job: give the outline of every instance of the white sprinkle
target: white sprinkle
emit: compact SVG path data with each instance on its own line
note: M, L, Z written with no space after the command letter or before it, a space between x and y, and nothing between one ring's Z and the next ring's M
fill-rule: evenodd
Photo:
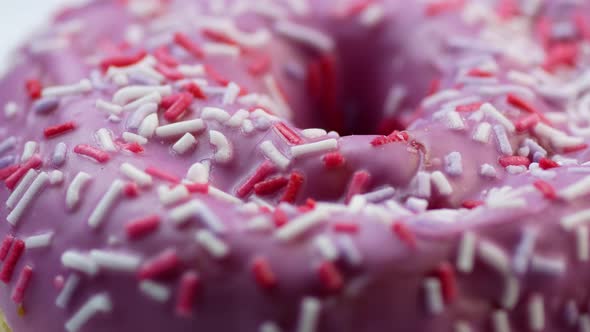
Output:
M6 206L12 210L16 205L22 196L29 187L37 175L37 172L31 168L19 182L17 186L6 201Z
M240 86L233 82L230 82L230 83L227 87L224 95L222 101L223 105L229 105L234 104L241 90ZM238 51L239 53L239 48Z
M512 146L505 130L503 126L497 125L496 125L492 127L496 136L498 145L500 152L504 154L505 155L512 155L514 154Z
M457 321L454 325L454 332L472 332L472 329L468 323L464 321Z
M64 180L64 173L58 170L54 170L49 173L49 181L51 185L60 185Z
M142 145L143 145L147 144L148 140L144 137L130 132L125 132L122 134L122 138L128 143L136 143Z
M284 170L289 166L290 160L282 154L270 140L262 142L259 147L263 154L276 165L279 169Z
M221 163L226 163L231 161L233 157L233 149L230 143L225 135L218 131L213 130L209 131L210 138L210 142L216 149L213 157L216 162Z
M493 243L488 241L479 241L478 252L479 256L486 264L495 269L501 274L506 275L510 272L510 263L509 258L505 250Z
M167 186L163 185L158 187L158 193L160 201L164 206L170 206L178 203L184 201L190 197L190 193L187 188L183 185L178 185L171 189Z
M12 226L16 226L18 222L22 216L28 209L40 192L42 192L45 187L49 181L49 176L46 172L41 172L35 179L24 193L22 197L16 205L14 209L7 215L7 220Z
M248 119L244 120L244 121L242 125L242 129L244 132L244 133L248 134L254 131L254 126L251 120Z
M481 122L475 131L473 135L473 140L486 144L490 141L489 140L491 132L491 124L487 122Z
M80 330L88 321L100 312L107 313L112 311L112 304L110 299L108 295L104 294L99 294L92 297L66 322L65 327L68 332L76 332Z
M460 242L457 259L456 266L458 271L469 274L473 271L476 243L476 237L474 233L468 231L464 233Z
M239 57L241 51L239 47L232 45L220 43L208 42L203 44L202 48L205 55L209 57L222 56L227 56L235 58Z
M449 129L454 130L461 130L465 129L465 124L459 113L455 111L450 111L446 112L446 124Z
M298 24L284 20L280 20L275 27L277 32L286 37L305 44L324 52L328 52L332 51L335 45L333 39L321 32L303 25Z
M414 179L416 188L415 190L415 194L417 197L424 198L429 198L431 195L431 177L429 173L423 171L419 171Z
M582 314L579 320L580 332L590 332L590 315L588 314Z
M555 277L561 277L565 272L567 267L565 259L559 258L553 258L536 255L532 257L531 264L531 270L540 273Z
M189 133L187 133L181 138L172 146L172 150L178 154L183 154L191 150L197 143L197 141L193 135Z
M230 127L241 127L243 123L250 115L248 111L243 109L240 109L232 115L230 119L225 122L225 126L226 125Z
M576 234L576 251L578 259L582 262L587 262L590 257L590 253L589 232L587 226L580 226L582 227L577 227L575 232Z
M494 332L510 332L511 330L510 325L506 311L502 310L496 310L492 315L492 323L494 328Z
M561 226L566 230L572 230L578 225L590 222L590 209L585 209L587 210L582 210L572 214L562 217L560 221Z
M159 105L162 99L162 95L161 94L157 92L153 92L142 97L124 106L123 109L125 111L129 111L138 110L145 106L146 105L150 104L155 105Z
M187 173L186 178L190 181L194 183L205 184L209 182L209 174L210 166L208 162L197 162L190 167Z
M61 142L56 145L52 158L52 164L57 167L61 166L64 164L66 157L67 147L65 143Z
M111 185L107 191L101 199L95 209L90 216L88 220L88 225L92 228L98 228L101 224L108 213L113 206L118 200L120 195L123 191L124 185L123 181L116 179Z
M201 201L193 200L170 211L170 218L172 222L179 226L185 223L194 217L200 217L201 221L217 233L221 233L225 232L226 228L219 218L205 205Z
M442 297L440 281L436 278L426 278L423 286L425 291L427 308L432 315L436 315L442 313L444 310L444 302Z
M282 331L278 325L272 322L264 322L260 327L258 332L282 332Z
M580 312L576 303L574 300L568 300L566 304L565 311L565 317L567 324L571 327L575 326L580 318ZM579 332L590 332L590 324L587 325L588 329L584 330L582 327ZM579 323L582 324L582 322Z
M523 230L521 239L515 251L513 262L514 269L517 273L522 275L526 272L531 255L533 254L538 234L538 230L533 228L528 227Z
M515 132L515 128L514 124L492 105L489 103L484 103L480 108L486 115L495 120L504 127L507 131L511 133Z
M15 117L15 115L19 112L19 108L17 104L14 102L8 102L10 103L6 103L4 109L4 115L7 119L11 119Z
M196 233L195 238L198 243L207 250L211 256L218 259L222 259L228 255L230 250L227 244L222 241L217 237L209 231L205 230L201 230Z
M64 267L72 269L77 271L82 272L90 276L94 276L99 272L99 267L93 259L87 255L82 254L78 252L72 250L68 250L62 254L61 258L61 262Z
M201 118L204 120L211 120L216 121L220 123L223 123L227 121L231 118L230 114L224 110L220 108L210 107L206 107L202 109Z
M331 239L325 235L318 235L314 240L314 244L315 246L323 257L324 258L329 261L335 261L339 258L339 254L338 250Z
M161 126L157 128L155 133L158 137L162 138L179 137L188 133L196 133L202 131L205 127L205 123L200 119L191 120L173 123L168 125Z
M301 134L305 137L309 139L314 139L322 137L327 135L327 134L326 130L319 128L312 128L308 129L305 129L301 131Z
M452 186L445 175L441 172L440 171L436 171L431 174L431 179L434 185L437 189L439 194L443 196L448 196L452 194L453 190Z
M178 65L177 70L185 77L194 77L203 76L205 73L205 67L202 65Z
M381 202L390 198L394 196L395 192L395 188L389 186L382 188L362 195L362 196L365 200L365 201L374 203L379 202Z
M496 178L497 174L495 167L489 164L482 164L480 168L480 174L483 176L491 178Z
M146 138L151 138L155 133L155 132L159 125L159 122L158 115L154 113L153 113L144 118L141 124L138 129L138 134L143 137Z
M406 203L405 203L407 208L415 213L421 213L427 210L429 204L428 200L414 197L411 197L407 199Z
M372 4L368 6L361 12L359 17L360 23L367 27L373 27L382 22L385 16L385 12L382 6L377 4Z
M569 201L577 199L590 193L590 176L588 176L563 189L559 192L559 196L564 199Z
M87 79L83 79L78 83L70 85L57 86L44 88L42 92L42 97L46 98L49 97L60 97L80 94L92 91L93 87L91 82Z
M62 289L56 299L55 303L57 307L64 309L68 304L80 282L80 278L77 273L72 273L68 278L65 283Z
M455 90L442 90L428 97L423 100L422 105L425 108L430 108L440 103L442 103L459 97L461 94L459 91Z
M317 328L319 324L319 320L321 311L321 303L319 299L310 297L307 297L302 300L298 320L296 332L317 332Z
M151 94L158 93L161 96L169 96L172 92L172 87L168 85L161 86L128 86L121 89L116 92L113 97L113 103L120 105L126 105L133 101Z
M148 280L149 281L143 281L139 283L139 287L140 291L150 298L158 302L162 303L167 302L170 297L171 293L170 289L164 285Z
M390 90L387 97L385 101L384 112L385 116L391 116L395 115L403 101L406 97L408 93L406 88L400 85L395 84Z
M445 156L445 172L451 176L458 176L462 174L463 172L462 156L460 152L452 152Z
M123 111L123 107L119 105L113 104L109 102L99 99L96 102L95 106L96 108L109 114L110 115L114 115L119 116Z
M518 301L520 294L520 284L517 278L511 276L504 279L504 287L500 303L502 307L508 310L512 310L516 305Z
M293 112L290 107L281 90L274 76L269 74L264 77L264 83L272 98L268 103L263 100L261 100L259 104L261 106L266 106L270 109L274 111L274 113L286 119L291 119L293 116ZM257 109L251 114L258 116L262 116L268 118L272 117L267 113L261 109Z
M361 253L355 244L350 236L340 236L338 239L338 243L348 263L353 266L359 266L363 261L363 257Z
M29 141L24 144L23 152L21 158L21 162L25 162L29 160L35 153L37 151L38 143L34 141Z
M335 139L328 139L322 141L311 143L299 145L291 147L291 155L296 158L310 154L328 152L334 150L338 148L338 141Z
M106 151L115 152L117 151L117 148L114 143L111 132L105 128L102 128L97 131L96 135L100 146Z
M66 206L69 211L71 211L77 207L80 201L80 196L85 186L92 178L90 175L84 172L79 172L71 183L67 190L66 195Z
M147 187L152 185L152 177L148 174L129 163L123 163L120 167L120 171L126 176L142 187Z
M242 200L215 187L210 185L208 194L213 197L220 200L233 204L241 204Z
M528 306L529 324L529 328L533 331L542 331L545 326L545 312L543 299L542 295L538 294L533 294L529 300Z
M24 241L25 241L25 246L27 250L31 249L42 248L48 247L51 243L54 235L54 232L49 232L41 234L27 237Z
M316 226L327 221L329 213L322 209L318 209L302 215L294 219L287 224L276 231L274 237L282 241L289 241L293 240L307 231Z
M115 271L132 272L136 271L139 266L141 262L141 258L135 255L128 254L124 253L119 253L110 251L98 250L91 250L90 255L91 259L100 267Z
M531 87L535 87L539 84L536 79L532 76L528 74L518 71L510 70L507 75L507 78L513 82ZM535 1L537 0L532 0Z

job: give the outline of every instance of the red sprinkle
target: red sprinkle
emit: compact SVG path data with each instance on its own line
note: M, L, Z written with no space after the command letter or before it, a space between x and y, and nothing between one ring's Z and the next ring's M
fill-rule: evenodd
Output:
M184 88L187 92L191 94L194 98L203 100L208 98L207 97L203 91L199 86L199 85L193 82L192 82L185 85Z
M0 271L0 280L5 283L9 283L11 281L14 270L25 248L25 242L20 239L16 239Z
M273 220L276 227L279 228L283 226L288 223L288 217L286 213L281 209L277 207L273 213Z
M271 69L271 59L268 55L264 54L262 54L255 59L250 63L248 65L248 70L251 75L255 76L259 76L267 72Z
M67 132L75 129L76 128L76 124L74 122L70 121L60 125L49 127L44 130L44 136L47 138L53 138L60 135L67 133Z
M476 68L472 69L467 73L468 76L486 78L495 76L494 75L494 73Z
M242 198L246 197L254 189L257 184L263 181L270 175L275 172L275 166L269 161L264 161L250 177L246 181L243 185L238 188L236 193L237 197Z
M551 159L547 158L541 158L539 161L539 166L543 169L545 170L559 167L561 166L555 161Z
M281 122L276 124L275 124L274 128L280 133L282 137L286 139L287 142L293 145L299 145L304 143L303 139L296 134L293 130L283 123Z
M110 157L108 153L104 151L86 144L80 144L82 145L78 145L74 148L74 152L81 155L89 157L95 160L96 162L101 163L105 163L109 161Z
M188 93L182 93L174 103L165 111L164 115L165 119L171 122L178 120L185 112L189 106L190 106L194 99L192 95Z
M508 94L507 97L507 102L513 106L520 109L525 112L538 115L540 120L545 123L550 124L551 122L531 104L520 97L514 94Z
M161 63L169 67L176 67L180 64L179 63L170 53L167 47L160 47L154 51L154 57Z
M155 69L167 79L171 81L177 81L185 78L183 74L174 68L173 68L162 63L158 63L157 65L156 63Z
M324 165L327 169L332 169L340 167L344 165L345 163L345 159L343 155L339 152L332 152L324 155L322 158Z
M219 84L223 86L225 86L229 85L230 81L229 80L225 78L209 65L205 65L205 71L208 77L209 77L215 81Z
M403 131L397 131L397 130L386 136L380 136L375 138L371 143L371 145L376 146L374 147L379 146L391 143L398 142L408 142L409 138L409 134L407 132Z
M394 222L392 226L392 229L394 233L395 234L412 249L415 249L417 246L417 242L415 236L405 224L401 222Z
M257 195L261 196L270 195L274 194L287 185L289 181L286 177L282 176L277 176L264 181L257 183L254 187L254 191Z
M318 272L320 280L323 285L328 291L332 292L336 292L341 290L344 284L343 276L337 267L333 263L329 261L324 261L319 267Z
M466 200L462 202L462 207L468 209L472 209L476 208L485 204L485 202L477 200Z
M167 249L162 252L156 256L144 262L140 268L138 272L138 276L140 280L151 279L158 279L167 278L175 275L179 268L181 264L180 258L178 256L176 250L172 249Z
M571 153L578 152L587 148L588 148L588 144L584 143L582 143L580 144L563 148L563 153Z
M342 233L358 233L359 229L360 229L359 224L351 222L338 222L334 224L333 223L333 227L334 231Z
M196 58L200 59L204 58L204 54L203 50L186 35L182 33L179 32L174 35L174 42Z
M163 97L160 102L159 107L166 109L170 108L181 96L183 94L179 93L175 93L168 96Z
M550 184L549 183L542 180L538 180L534 182L534 184L535 188L541 192L545 198L549 200L553 200L557 198L557 194L555 188Z
M135 198L139 196L139 186L134 182L129 182L124 186L124 190L123 190L126 197L131 198Z
M455 110L458 112L473 112L479 110L483 104L483 102L476 102L472 103L463 105L456 106Z
M35 79L29 79L31 80L27 80L25 86L28 94L30 98L34 100L39 99L42 95L42 86L39 80Z
M448 263L443 263L436 269L436 276L440 281L442 290L442 294L446 304L450 304L456 299L457 295L457 286L455 273L454 269L452 265Z
M460 9L463 5L463 0L440 0L442 1L430 2L428 3L425 10L427 16L435 16L440 15L446 12L453 11Z
M169 182L173 184L177 184L181 182L181 179L172 174L169 173L165 171L152 166L150 166L145 169L146 173L156 178Z
M17 169L9 176L5 179L5 184L8 189L13 190L21 179L29 170L38 168L42 165L42 161L40 157L35 154L27 161L23 164Z
M207 194L209 191L209 184L197 183L187 183L189 184L185 184L185 186L190 193L196 193Z
M33 268L28 265L23 268L20 274L13 290L11 298L15 303L20 304L23 302L25 293L28 286L33 273Z
M0 261L4 261L12 245L15 238L11 235L9 234L7 235L6 235L2 242L0 246Z
M577 61L579 50L578 44L574 42L561 42L550 46L547 52L547 58L545 62L544 67L549 70L553 70L560 66L575 66Z
M265 289L274 289L277 285L277 280L270 266L270 265L266 259L261 257L258 257L254 259L252 266L252 270L256 281L259 286Z
M216 42L217 42L234 46L241 46L236 41L227 35L221 32L210 29L203 29L202 32L204 36Z
M196 271L188 271L183 274L180 282L180 286L178 290L176 306L176 311L177 315L182 316L190 316L192 311L197 293L200 283L200 279Z
M366 171L358 171L353 174L352 179L350 183L346 197L346 203L349 203L352 198L356 195L366 192L368 186L370 181L370 174Z
M16 172L21 167L18 165L10 165L12 166L8 166L2 169L0 169L0 180L4 180L6 179Z
M286 191L283 195L280 201L290 203L294 203L296 200L300 190L303 185L304 181L304 177L301 173L293 172L290 176Z
M515 127L518 132L522 132L527 131L533 128L539 123L540 119L540 117L536 114L531 114L522 118L515 123Z
M160 216L156 215L152 215L147 217L129 222L125 226L126 233L128 238L132 239L136 239L141 238L155 231L159 228L161 220Z
M119 144L120 147L124 150L131 152L135 154L143 153L145 150L141 144L134 142L132 143L127 143Z
M504 156L499 158L499 164L504 167L513 166L524 166L528 168L531 162L527 157L521 156Z
M147 51L141 51L136 54L129 56L116 56L109 58L107 58L101 61L100 66L103 71L107 71L111 67L124 67L133 65L141 61L147 55Z

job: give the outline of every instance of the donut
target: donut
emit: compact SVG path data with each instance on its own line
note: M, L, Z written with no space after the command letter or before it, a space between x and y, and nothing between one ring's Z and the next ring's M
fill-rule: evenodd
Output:
M0 295L0 328L12 332L188 331L223 332L318 332L451 331L456 332L589 331L590 223L590 0L423 0L419 1L383 0L101 0L63 10L5 63L0 82L0 202L0 280L5 286Z

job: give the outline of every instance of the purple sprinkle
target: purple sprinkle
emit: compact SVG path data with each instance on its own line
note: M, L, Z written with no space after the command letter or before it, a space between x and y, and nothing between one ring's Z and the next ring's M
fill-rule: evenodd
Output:
M47 98L39 100L33 104L32 108L35 113L44 114L46 114L55 111L59 106L59 100L56 98Z
M5 141L0 142L0 154L2 154L14 148L16 144L16 138L13 136L11 136L4 140Z
M13 164L14 164L15 158L15 156L11 155L10 155L0 158L0 169L7 167Z

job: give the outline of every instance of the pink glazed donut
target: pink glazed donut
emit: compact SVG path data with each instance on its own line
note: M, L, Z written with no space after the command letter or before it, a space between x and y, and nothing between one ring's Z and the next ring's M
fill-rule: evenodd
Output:
M590 163L590 0L329 0L104 0L65 10L14 55L0 82L0 280L5 286L0 298L4 330L15 332L391 332L590 332Z

